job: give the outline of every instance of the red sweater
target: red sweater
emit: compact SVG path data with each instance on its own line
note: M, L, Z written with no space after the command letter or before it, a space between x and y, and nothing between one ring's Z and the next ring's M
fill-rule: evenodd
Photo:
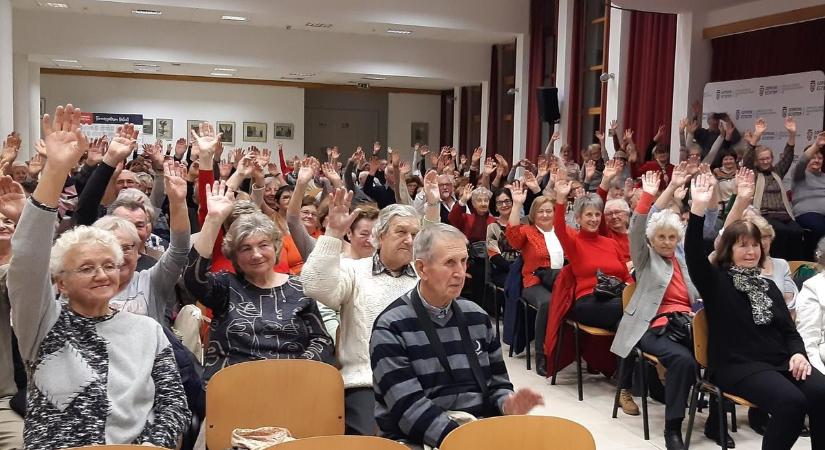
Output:
M600 235L596 232L590 232L583 230L577 232L565 224L566 205L555 203L554 230L561 244L565 254L572 267L576 282L575 300L592 293L596 282L596 272L599 268L604 274L618 277L628 283L632 283L633 281L621 256L621 251L616 241Z
M482 216L473 213L469 214L465 212L465 206L460 205L459 202L455 202L449 214L448 219L451 225L463 232L468 239L470 243L482 241L486 241L486 232L488 224L495 222L495 218L489 214Z
M540 284L540 280L534 274L535 270L542 267L550 267L551 262L544 236L535 225L523 224L515 226L508 226L505 231L505 235L509 244L514 248L520 250L523 258L522 276L524 289L530 287Z

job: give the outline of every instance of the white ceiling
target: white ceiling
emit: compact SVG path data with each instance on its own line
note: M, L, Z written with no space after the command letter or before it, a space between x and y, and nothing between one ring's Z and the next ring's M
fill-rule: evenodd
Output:
M75 59L80 69L128 72L136 72L135 63L156 64L160 74L209 76L215 66L236 68L232 77L279 80L301 73L305 82L340 84L367 82L375 86L433 89L447 89L459 84L485 79L487 74L483 71L475 76L451 76L448 70L428 72L413 62L418 59L425 60L429 50L443 60L430 62L433 66L460 63L464 53L485 53L475 58L488 57L490 45L497 43L512 42L518 34L527 32L529 13L529 0L343 0L130 0L52 0L67 4L68 8L47 7L48 0L12 0L13 7L23 16L35 22L41 18L57 23L64 19L83 24L85 30L89 24L117 23L120 36L100 33L97 39L124 39L133 43L133 49L124 48L114 57L90 50L83 45L76 45L73 50L56 53L52 47L33 48L22 32L15 28L15 52L21 44L31 60L45 67L58 67L53 59ZM276 53L261 60L239 62L238 52L219 49L220 45L210 46L208 54L189 61L172 57L178 40L170 39L167 49L149 44L155 34L171 28L203 31L206 35L237 36L253 46L261 42L249 42L249 35L271 40L271 47L289 40L292 53L306 45L306 58L279 58ZM319 47L341 46L361 57L356 68L331 63L330 55L317 51ZM409 54L410 65L388 63L385 55L395 48L403 54L394 55L402 60ZM162 11L160 16L139 16L132 13L136 8ZM248 17L248 21L239 23L220 20L223 15ZM388 29L410 30L413 34L401 35L386 33ZM387 80L363 80L364 76L385 76ZM308 23L332 24L327 28L308 27Z

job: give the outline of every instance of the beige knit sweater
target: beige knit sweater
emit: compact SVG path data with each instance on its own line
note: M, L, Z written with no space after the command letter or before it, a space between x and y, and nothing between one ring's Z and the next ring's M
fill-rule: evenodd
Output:
M418 280L407 276L395 278L387 274L372 276L372 258L353 260L341 257L342 243L340 239L327 236L319 236L314 249L307 259L302 269L301 278L306 295L335 310L339 310L341 315L340 336L336 346L345 388L372 387L372 374L370 362L369 343L373 324L377 316L392 302L414 288Z

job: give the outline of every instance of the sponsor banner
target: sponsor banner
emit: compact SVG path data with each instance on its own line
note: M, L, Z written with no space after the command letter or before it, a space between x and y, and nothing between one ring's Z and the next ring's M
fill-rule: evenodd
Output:
M115 135L117 128L127 122L136 125L136 129L139 131L138 140L142 142L143 120L143 116L139 114L103 113L83 112L81 115L81 129L87 136L90 139L106 136L110 139Z

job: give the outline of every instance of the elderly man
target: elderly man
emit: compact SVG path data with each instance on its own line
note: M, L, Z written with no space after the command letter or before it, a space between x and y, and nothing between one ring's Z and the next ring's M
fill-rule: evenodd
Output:
M376 319L370 341L370 354L376 403L376 420L383 436L413 444L435 447L462 421L475 417L487 417L505 414L526 414L534 407L543 403L541 396L530 389L521 389L514 393L503 361L500 342L487 314L473 302L459 298L464 282L468 257L467 240L461 231L447 224L435 224L418 234L413 245L415 268L421 278L417 286L390 304Z
M449 214L457 200L454 194L455 188L454 179L451 175L445 174L440 174L437 179L439 193L440 215L440 221L443 223L449 223ZM423 190L419 190L412 204L420 214L424 214L425 207L427 206L426 196Z

